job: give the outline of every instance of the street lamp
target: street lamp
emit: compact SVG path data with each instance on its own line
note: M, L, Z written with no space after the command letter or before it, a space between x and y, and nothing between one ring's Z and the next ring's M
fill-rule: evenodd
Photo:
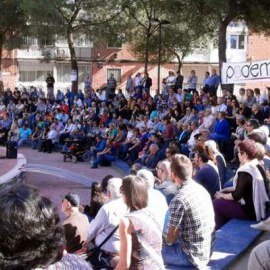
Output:
M161 58L161 29L162 25L167 25L171 23L167 20L160 20L156 18L154 18L150 20L150 22L153 26L154 25L158 26L159 30L159 41L157 42L159 42L158 46L159 44L158 55L158 76L157 81L158 91L160 91L160 74Z

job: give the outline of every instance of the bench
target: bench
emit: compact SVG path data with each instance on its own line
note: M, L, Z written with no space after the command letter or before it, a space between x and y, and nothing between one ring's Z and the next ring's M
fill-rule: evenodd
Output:
M216 232L216 238L215 242L212 256L210 261L206 269L217 270L227 269L229 265L243 253L259 236L263 232L250 228L250 225L256 223L249 221L233 219ZM197 269L192 267L183 267L172 265L167 265L166 270L186 270Z
M114 166L119 169L126 175L128 175L130 170L129 166L125 161L118 159L116 159L113 163Z

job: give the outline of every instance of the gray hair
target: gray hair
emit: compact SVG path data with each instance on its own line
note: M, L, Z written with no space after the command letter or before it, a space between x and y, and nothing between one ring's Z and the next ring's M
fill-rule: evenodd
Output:
M120 187L122 186L122 179L120 178L112 178L108 181L107 192L110 192L111 200L113 200L117 199L121 197Z
M146 169L142 169L137 172L137 176L144 180L146 183L149 189L152 189L154 187L155 179L155 178L152 172Z

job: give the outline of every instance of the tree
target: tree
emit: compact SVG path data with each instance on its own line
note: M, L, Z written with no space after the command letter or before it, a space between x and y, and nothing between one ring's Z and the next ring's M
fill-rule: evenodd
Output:
M159 17L163 14L164 1L160 0L134 0L130 4L126 6L126 14L131 20L129 24L132 28L127 28L126 31L127 41L131 42L134 51L139 57L141 56L144 60L144 71L147 72L149 62L150 48L154 47L149 45L151 45L151 38L157 29L157 27L151 23L151 19Z
M195 28L199 29L203 25L213 25L212 31L214 34L217 30L218 38L219 60L220 71L222 66L222 63L227 61L226 54L226 34L228 25L233 21L241 20L245 21L250 29L260 32L270 32L270 22L269 18L270 2L267 0L226 0L222 1L210 0L200 0L196 1L192 0L172 0L175 6L183 10L183 6L186 12L186 13L192 14L188 23L190 25L190 29ZM199 14L200 20L197 19Z
M127 1L121 0L112 1L94 0L69 0L71 1L63 0L27 0L28 4L27 8L31 10L31 25L35 27L38 35L44 33L44 26L47 30L47 34L57 34L66 38L70 52L72 77L72 90L75 94L78 90L78 62L74 42L75 39L83 35L87 35L92 33L94 27L113 20L115 18L123 11L124 3Z
M27 16L25 12L22 8L22 2L19 0L1 0L0 5L0 12L1 16L0 17L0 73L1 71L3 53L4 49L11 50L20 47L23 43L23 38L28 28L26 23L27 21ZM0 91L3 90L3 84L1 80L0 85Z

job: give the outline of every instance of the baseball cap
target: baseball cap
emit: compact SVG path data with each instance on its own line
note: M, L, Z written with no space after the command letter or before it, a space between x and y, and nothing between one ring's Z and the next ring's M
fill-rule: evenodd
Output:
M70 202L71 205L75 207L78 207L80 204L80 199L79 195L78 195L74 193L70 193L68 194L63 198Z

